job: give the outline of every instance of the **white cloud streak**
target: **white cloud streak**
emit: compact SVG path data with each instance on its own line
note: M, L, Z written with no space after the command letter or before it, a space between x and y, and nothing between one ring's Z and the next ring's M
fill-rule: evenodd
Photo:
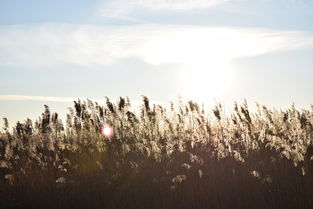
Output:
M287 4L292 6L300 4L305 5L309 4L310 0L246 0L103 0L103 2L99 8L98 13L101 16L107 17L109 18L124 19L136 21L141 21L137 19L133 16L148 15L154 14L159 15L165 13L184 13L201 11L224 6L228 3L234 3L239 4L243 2L248 2L264 3L266 4L278 2L285 5Z
M77 98L65 97L56 97L38 96L34 96L16 95L0 95L0 101L34 101L51 102L57 102L72 103L72 102L77 100Z
M144 25L122 26L105 26L54 24L43 24L45 25L22 26L0 26L0 68L9 66L22 67L43 68L49 66L67 64L72 64L90 68L108 66L129 58L135 58L151 65L173 64L177 64L182 66L194 63L209 63L213 60L217 61L228 62L234 59L247 56L254 56L274 52L299 49L313 46L313 35L308 33L296 31L283 31L254 28L228 28L193 26L167 25Z
M103 3L99 11L102 16L114 18L118 18L127 16L132 14L136 12L164 12L162 11L169 12L167 11L174 12L183 12L190 11L207 9L224 3L231 0L111 0Z

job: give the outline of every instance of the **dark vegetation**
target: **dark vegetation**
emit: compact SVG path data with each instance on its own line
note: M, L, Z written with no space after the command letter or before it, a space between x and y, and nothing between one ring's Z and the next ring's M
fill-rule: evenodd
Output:
M43 115L34 123L28 119L22 123L17 123L11 132L7 120L0 134L0 209L21 208L57 208L152 209L192 208L219 209L264 209L313 208L313 110L297 110L293 107L283 111L271 110L264 106L258 106L257 111L250 113L246 103L235 105L231 115L224 114L221 105L217 105L210 113L206 112L203 107L191 101L186 104L171 105L170 109L150 104L148 98L144 97L142 107L139 114L132 112L129 100L121 98L118 103L113 105L107 97L105 108L88 100L83 102L78 100L70 110L65 124L46 106ZM101 124L110 124L114 130L114 136L109 139L101 135Z

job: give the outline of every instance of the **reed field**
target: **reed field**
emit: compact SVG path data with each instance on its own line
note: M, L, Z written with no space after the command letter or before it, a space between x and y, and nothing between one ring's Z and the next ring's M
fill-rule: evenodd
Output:
M192 101L172 104L167 108L150 103L148 98L144 96L140 111L134 111L128 98L120 98L116 104L105 98L106 105L102 106L89 100L83 101L77 100L67 114L66 121L61 121L56 113L51 112L49 107L45 105L43 113L36 121L27 120L17 123L11 130L6 118L0 133L0 209L31 208L44 208L59 209L63 208L108 209L263 209L313 208L313 106L308 110L298 110L293 106L285 110L274 110L258 104L255 111L251 112L246 102L235 104L230 114L226 114L219 103L210 110ZM113 137L103 136L103 124L113 128Z

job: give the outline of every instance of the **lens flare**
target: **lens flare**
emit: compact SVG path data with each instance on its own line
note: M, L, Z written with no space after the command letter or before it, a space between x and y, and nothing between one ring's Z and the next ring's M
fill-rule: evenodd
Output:
M101 128L102 135L107 138L111 138L113 135L113 130L111 126L107 125L102 125Z

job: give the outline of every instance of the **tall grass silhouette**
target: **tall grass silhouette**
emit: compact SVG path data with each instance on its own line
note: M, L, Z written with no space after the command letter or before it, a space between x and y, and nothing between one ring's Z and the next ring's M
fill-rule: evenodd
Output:
M4 118L4 126L0 133L0 208L152 208L204 208L208 209L243 208L313 208L313 107L309 110L298 110L293 106L286 110L271 110L265 106L257 105L257 110L251 113L246 102L240 105L235 103L232 113L228 115L224 114L219 103L211 112L195 102L173 104L167 109L159 105L150 104L149 99L144 96L139 114L133 112L128 98L120 98L116 105L106 98L106 105L102 106L89 100L83 101L78 100L74 102L74 108L70 108L64 125L56 113L52 113L47 105L39 119L33 122L29 119L17 123L11 132L7 119ZM113 134L111 138L103 136L101 128L104 124L113 128Z

